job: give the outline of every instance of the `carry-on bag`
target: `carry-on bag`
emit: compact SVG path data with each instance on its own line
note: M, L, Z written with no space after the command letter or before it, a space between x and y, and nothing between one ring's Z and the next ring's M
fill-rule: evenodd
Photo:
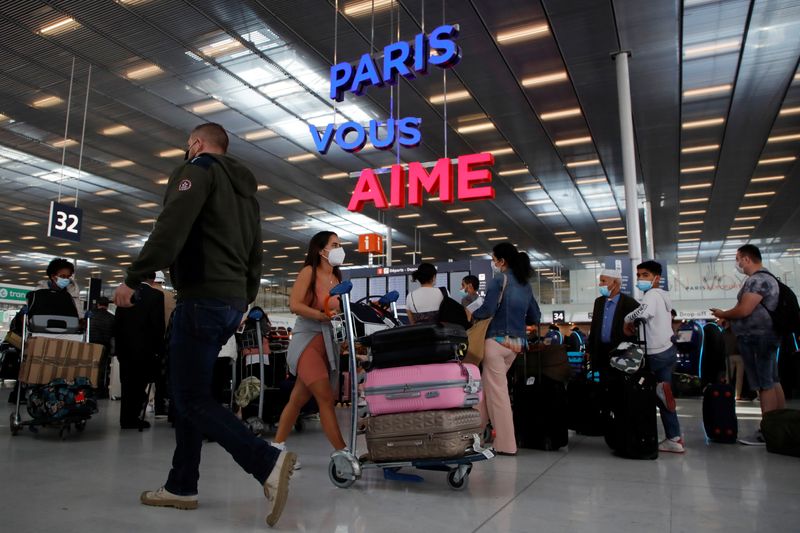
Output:
M761 424L761 430L766 443L767 450L772 453L800 457L800 410L788 409L779 409L764 413Z
M577 434L592 436L602 436L605 431L607 416L603 406L604 398L601 384L590 378L584 370L567 384L567 419L569 429L575 430Z
M475 365L453 362L447 363L420 365L372 370L365 375L364 390L366 402L366 414L377 415L443 409L474 407L480 402L482 394L480 372Z
M534 371L527 359L527 354L522 353L515 361L510 372L509 379L515 436L519 447L553 451L568 445L567 410L567 394L564 384L559 380L552 379L543 373L540 357Z
M392 414L368 417L366 423L366 438L370 461L392 461L462 457L468 449L472 447L481 432L481 421L480 414L475 408L460 409L432 410L409 413Z
M369 360L366 364L366 368L387 368L432 363L440 363L457 360L463 357L466 352L467 340L466 330L461 326L445 323L437 324L421 324L392 328L379 331L361 339L362 344L370 348Z

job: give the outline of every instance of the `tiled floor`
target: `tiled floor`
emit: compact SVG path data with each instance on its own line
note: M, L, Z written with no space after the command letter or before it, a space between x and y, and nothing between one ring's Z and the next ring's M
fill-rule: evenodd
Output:
M656 461L630 461L611 456L602 438L572 437L569 449L558 452L522 451L518 457L501 457L475 465L465 492L450 491L442 473L425 472L423 484L383 480L380 471L370 470L351 489L336 489L327 478L329 448L317 424L312 423L306 433L293 435L288 443L301 457L304 468L293 476L289 502L277 529L288 531L349 533L384 532L616 532L800 532L800 459L769 454L762 448L704 443L698 400L680 400L679 409L689 452L682 456L664 454ZM260 486L240 470L216 443L204 446L199 510L191 511L143 507L137 501L141 490L162 485L171 459L173 432L160 420L148 432L120 431L117 425L118 402L101 401L101 413L90 421L85 432L60 441L56 432L46 430L37 436L26 431L12 439L8 430L8 417L0 419L0 441L4 450L0 458L0 530L11 532L45 531L74 532L266 531L264 504ZM740 404L741 426L748 432L755 427L756 404Z

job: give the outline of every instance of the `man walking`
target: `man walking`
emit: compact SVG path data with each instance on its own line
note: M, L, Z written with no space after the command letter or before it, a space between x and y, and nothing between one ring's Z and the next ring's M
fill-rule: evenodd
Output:
M746 376L750 385L758 388L762 415L767 412L785 407L785 399L783 389L777 378L777 354L780 343L780 337L775 329L770 312L776 310L779 300L779 286L775 277L763 268L760 250L756 246L747 244L739 248L736 255L736 270L748 276L737 296L737 305L730 310L710 309L716 318L730 321L732 330L736 334L740 353L744 362ZM739 438L739 442L746 445L764 446L766 444L759 428L753 435Z
M198 483L201 446L204 435L220 444L243 469L261 483L267 500L267 525L275 526L287 501L289 479L297 458L293 452L280 451L254 435L228 410L212 398L213 367L221 347L236 330L249 302L255 300L260 284L262 248L259 208L256 197L257 183L251 171L226 154L229 140L225 131L219 124L205 123L194 129L187 140L187 161L175 170L169 180L162 213L138 257L128 270L126 280L115 292L115 302L120 306L129 306L136 287L145 272L159 270L171 265L170 276L178 295L169 347L170 384L176 411L175 427L176 443L171 470L164 486L157 490L142 492L141 503L148 505L195 509L198 504Z

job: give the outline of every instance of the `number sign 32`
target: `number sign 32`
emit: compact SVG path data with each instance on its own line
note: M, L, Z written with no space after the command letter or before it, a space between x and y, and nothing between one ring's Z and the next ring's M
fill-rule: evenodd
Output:
M48 229L48 236L80 242L82 222L82 209L77 207L51 202L51 206Z

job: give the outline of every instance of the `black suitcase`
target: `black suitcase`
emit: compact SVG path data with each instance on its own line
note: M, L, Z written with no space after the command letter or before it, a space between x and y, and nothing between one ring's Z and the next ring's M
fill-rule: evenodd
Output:
M609 370L605 394L608 408L608 420L605 435L606 442L616 455L632 459L656 459L658 455L658 437L656 411L656 379L648 369L643 368L632 375L613 369Z
M602 404L605 400L600 383L588 378L584 375L572 380L567 384L568 427L578 434L589 436L604 436L607 416Z
M703 424L707 439L714 442L731 444L736 443L738 434L738 423L735 411L735 391L733 387L727 379L720 382L707 384L703 392L703 402L702 406ZM725 376L728 376L727 357L725 357Z
M525 354L517 358L509 374L510 390L516 439L519 447L553 451L560 449L568 444L567 412L567 393L563 383L544 376L539 372L531 374L526 368Z
M362 343L370 348L370 356L367 367L369 369L440 363L463 358L466 352L467 340L466 330L462 326L446 323L437 324L421 324L392 328L376 332L361 339Z

